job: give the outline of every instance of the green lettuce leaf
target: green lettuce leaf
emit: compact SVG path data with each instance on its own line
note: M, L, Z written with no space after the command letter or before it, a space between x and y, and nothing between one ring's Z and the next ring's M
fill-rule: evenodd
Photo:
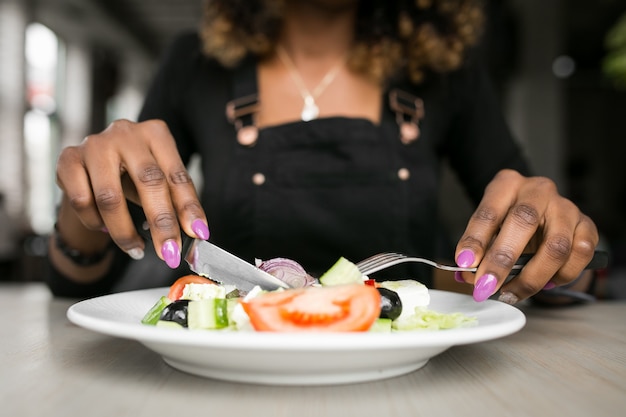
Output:
M441 313L421 307L417 307L414 314L401 320L397 320L392 323L392 329L400 331L419 330L440 330L451 329L474 324L477 322L476 317L470 317L462 313Z

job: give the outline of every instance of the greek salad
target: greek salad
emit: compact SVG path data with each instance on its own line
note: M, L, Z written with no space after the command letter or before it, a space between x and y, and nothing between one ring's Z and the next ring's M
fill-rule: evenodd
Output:
M325 273L318 279L313 278L295 261L279 258L264 261L256 260L256 266L286 282L300 283L298 288L264 291L259 286L244 295L233 286L219 284L208 278L196 275L188 275L180 278L169 288L168 296L162 296L143 317L142 323L161 327L184 328L196 330L298 332L383 332L450 329L475 324L477 320L462 313L441 313L429 309L430 298L427 287L415 280L403 280L378 282L363 275L353 263L342 257Z

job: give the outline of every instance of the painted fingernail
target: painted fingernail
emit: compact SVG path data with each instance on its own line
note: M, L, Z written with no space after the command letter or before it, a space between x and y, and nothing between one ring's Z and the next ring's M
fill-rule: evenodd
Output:
M512 305L516 304L519 300L519 299L516 295L511 292L505 291L507 292L503 292L499 295L498 300L507 304Z
M469 267L474 263L475 259L474 253L470 250L466 249L462 251L461 251L457 257L456 262L458 266L463 267Z
M543 290L550 290L555 288L556 286L556 284L552 282L548 282L543 288Z
M461 271L455 271L454 273L454 277L455 281L461 283L465 283L465 280L463 279Z
M485 274L476 281L473 293L473 297L475 301L480 302L487 300L495 291L497 284L497 279L494 275L490 274Z
M180 264L181 256L179 246L176 241L172 240L166 240L161 249L161 253L167 265L172 269L177 268Z
M208 240L209 236L209 231L208 227L203 220L199 219L197 219L192 222L191 228L198 238L199 238L203 240Z
M108 235L109 231L108 228L104 227L103 227L100 229L102 233L107 233Z
M144 255L144 250L140 248L135 248L128 250L127 253L131 258L135 260L139 260L143 259Z

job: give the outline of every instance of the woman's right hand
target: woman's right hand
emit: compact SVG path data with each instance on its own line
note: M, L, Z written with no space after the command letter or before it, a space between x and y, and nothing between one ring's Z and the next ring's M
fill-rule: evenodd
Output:
M126 198L143 207L153 240L158 256L174 269L180 264L182 243L180 233L181 229L190 236L202 239L209 239L207 220L190 177L179 155L174 139L164 121L154 120L136 123L125 120L117 120L101 133L88 136L80 145L67 147L60 154L57 167L57 184L65 192L59 216L59 228L63 227L63 234L81 235L79 231L69 230L63 226L63 217L76 217L85 229L96 232L106 229L113 240L119 247L135 259L142 257L146 245L136 231L127 208ZM72 220L65 220L70 225Z

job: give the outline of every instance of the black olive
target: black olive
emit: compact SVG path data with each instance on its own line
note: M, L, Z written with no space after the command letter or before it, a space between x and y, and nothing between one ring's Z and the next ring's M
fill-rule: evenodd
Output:
M187 315L188 307L189 300L178 300L171 303L164 308L160 316L160 320L176 322L184 327L188 327Z
M379 317L394 320L399 317L402 312L402 303L400 298L397 292L384 288L378 288L378 290L381 297L381 311Z

